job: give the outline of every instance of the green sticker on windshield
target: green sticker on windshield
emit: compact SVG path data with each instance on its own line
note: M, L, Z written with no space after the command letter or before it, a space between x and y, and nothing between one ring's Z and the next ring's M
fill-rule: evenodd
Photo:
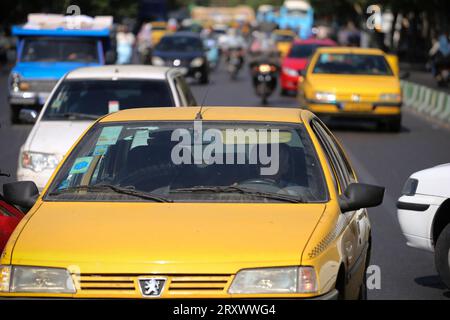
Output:
M112 145L116 144L122 130L123 126L114 126L110 127L107 127L103 128L99 138L96 144L97 145Z
M87 172L88 169L92 161L93 157L81 157L76 159L69 173L70 174L81 174Z

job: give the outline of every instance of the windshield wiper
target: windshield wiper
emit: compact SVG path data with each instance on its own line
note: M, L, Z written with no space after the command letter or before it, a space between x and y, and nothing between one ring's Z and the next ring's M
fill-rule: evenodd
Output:
M75 119L80 119L97 120L102 115L96 115L83 113L71 112L67 112L63 113L58 113L46 115L47 118L56 118Z
M230 186L199 186L187 188L181 188L175 189L170 191L170 193L186 193L190 192L223 193L238 193L264 198L277 200L295 203L305 203L306 201L300 197L294 197L287 195L272 193L264 192L253 189L244 188L237 186L232 185Z
M71 187L65 189L59 190L49 193L49 196L56 196L62 194L69 193L82 190L83 191L101 192L108 191L112 191L119 194L123 194L141 198L143 199L150 200L158 202L173 202L172 200L158 195L146 192L134 190L133 189L116 186L107 184L100 184L98 185L86 185Z

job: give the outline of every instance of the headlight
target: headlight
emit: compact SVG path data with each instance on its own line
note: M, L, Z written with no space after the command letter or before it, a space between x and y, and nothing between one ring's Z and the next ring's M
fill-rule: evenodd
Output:
M200 57L196 57L198 58L193 59L190 64L192 68L193 67L201 67L204 63L204 59Z
M418 185L418 181L417 179L409 178L405 183L403 188L402 191L402 195L410 196L414 196L416 192Z
M283 73L284 73L290 76L295 77L299 76L298 70L297 72L296 70L289 68L283 68Z
M336 96L334 93L324 92L316 92L315 95L315 99L318 101L331 102L335 102L336 100Z
M29 152L26 151L22 153L22 167L25 168L30 169L36 172L39 172L46 169L55 169L61 159L59 156L52 154Z
M269 294L312 293L317 291L317 283L314 268L310 267L284 267L280 268L247 269L239 271L235 277L228 291L231 294Z
M60 268L33 267L17 266L0 266L0 292L25 293L75 293L76 291L72 278L68 270Z
M13 71L10 75L9 82L10 86L10 90L15 91L19 91L20 81L21 83L21 77L18 73L14 72Z
M384 94L381 94L379 98L381 102L382 101L397 102L399 102L401 101L401 95L399 94L388 93Z
M155 56L153 57L152 58L152 65L157 66L164 66L165 64L164 60L162 58Z

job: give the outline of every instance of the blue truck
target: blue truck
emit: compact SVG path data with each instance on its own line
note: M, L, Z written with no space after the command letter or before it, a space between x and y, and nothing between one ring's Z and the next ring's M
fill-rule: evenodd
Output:
M13 26L12 33L17 39L17 60L9 76L9 102L11 110L11 119L13 123L21 122L21 109L31 109L39 112L53 88L61 77L66 73L76 68L87 66L96 66L115 62L115 53L111 46L111 28L93 29L70 29L59 27L53 29L27 28L20 26Z

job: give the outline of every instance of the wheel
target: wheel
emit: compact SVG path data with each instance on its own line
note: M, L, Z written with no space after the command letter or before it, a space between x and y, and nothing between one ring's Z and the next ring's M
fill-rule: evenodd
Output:
M202 75L200 79L200 83L203 84L208 84L209 82L209 76L207 72L203 72L205 73L202 73Z
M362 283L359 290L358 300L367 300L367 281L366 270L364 270L364 274Z
M283 96L288 96L288 91L285 89L281 89L280 95Z
M20 123L19 115L20 113L20 108L18 106L12 105L10 107L10 119L12 124L15 124Z
M400 132L401 130L401 117L398 117L394 118L386 120L385 124L386 126L386 130L390 132Z
M450 224L448 224L443 230L439 236L435 248L435 262L436 268L439 274L441 279L450 290Z

